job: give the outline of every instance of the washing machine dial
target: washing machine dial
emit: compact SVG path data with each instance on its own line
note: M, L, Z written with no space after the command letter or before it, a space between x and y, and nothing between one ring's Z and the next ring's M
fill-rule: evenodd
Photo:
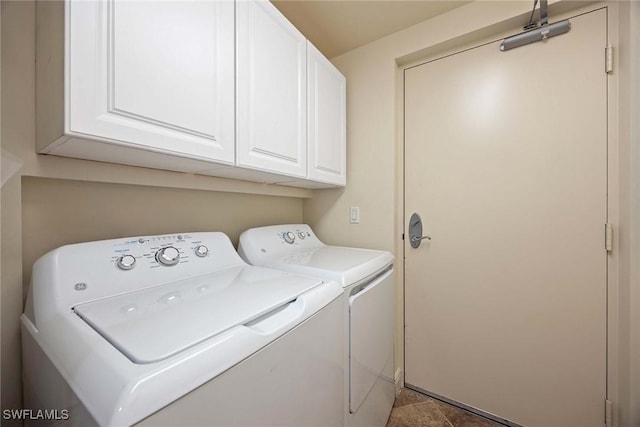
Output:
M180 255L178 249L172 246L167 246L169 247L162 248L157 251L155 257L158 262L162 265L167 266L172 266L177 264L180 259Z
M119 269L124 270L130 270L135 266L136 260L134 256L130 255L124 255L119 257L116 261L116 265Z
M203 245L198 245L195 249L195 254L199 257L204 257L208 254L209 250L208 250L207 246Z
M296 237L294 233L290 231L283 233L283 238L285 242L289 244L293 244L295 240L295 236Z
M306 237L305 233L302 231L298 231L298 237L302 240L304 240Z

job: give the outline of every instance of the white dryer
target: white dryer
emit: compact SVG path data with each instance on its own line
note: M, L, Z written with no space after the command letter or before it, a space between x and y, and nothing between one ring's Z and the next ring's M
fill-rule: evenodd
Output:
M342 287L336 283L248 265L239 258L227 236L221 233L192 233L126 238L62 246L37 260L22 322L25 405L42 426L42 418L56 425L91 426L163 425L258 426L342 425L343 421L343 362Z
M394 304L393 255L385 251L329 246L320 241L308 225L300 224L290 224L250 229L241 234L238 252L250 264L336 281L344 287L345 363L345 425L350 426L362 426L373 427L386 425L394 400L393 355L393 320Z

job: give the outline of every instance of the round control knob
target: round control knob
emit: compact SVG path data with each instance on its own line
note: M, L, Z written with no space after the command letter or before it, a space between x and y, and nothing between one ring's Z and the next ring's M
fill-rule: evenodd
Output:
M130 255L123 255L116 260L116 265L119 269L124 270L130 270L135 266L136 260L134 256Z
M195 249L195 254L199 257L205 257L208 253L209 252L208 248L204 245L198 245Z
M284 241L289 244L293 244L295 240L295 235L293 232L289 231L284 233L283 236Z
M303 240L307 237L306 236L304 232L300 231L298 231L298 234L297 232L299 238Z
M176 265L180 259L180 255L178 249L172 246L167 246L169 247L162 248L156 252L156 259L161 265L170 266Z

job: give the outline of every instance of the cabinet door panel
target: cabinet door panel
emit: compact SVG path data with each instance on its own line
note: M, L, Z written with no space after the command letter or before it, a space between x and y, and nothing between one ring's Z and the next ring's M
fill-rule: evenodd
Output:
M85 2L73 1L68 3L69 41L68 113L67 130L71 133L92 136L153 150L230 163L234 160L234 7L232 1L179 1L145 2L111 0L103 2Z
M308 178L315 180L340 185L346 185L346 81L344 77L310 42L308 48L308 164Z
M237 6L237 36L238 50L237 113L238 119L237 138L237 161L239 165L306 178L306 38L267 1L238 1Z

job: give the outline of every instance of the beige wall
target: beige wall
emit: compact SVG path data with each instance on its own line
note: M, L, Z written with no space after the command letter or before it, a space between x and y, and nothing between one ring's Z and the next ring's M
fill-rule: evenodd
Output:
M19 408L21 404L20 340L18 319L21 311L22 296L21 223L21 204L20 176L15 176L0 189L1 229L1 280L0 284L1 342L1 367L0 378L2 382L1 397L2 408ZM2 31L1 44L2 68L1 75L2 103L2 121L1 138L3 151L13 151L22 144L35 140L35 128L33 123L34 111L33 99L34 93L33 52L28 49L11 48L16 44L28 46L35 43L35 34L20 34L19 25L26 22L27 28L31 27L28 22L29 5L16 9L17 3L1 2ZM7 102L10 98L15 102Z
M225 232L236 247L241 232L251 227L281 223L298 223L302 221L302 200L297 198L140 186L25 177L22 182L22 253L24 289L27 287L32 265L43 254L57 247L71 243L129 236L217 230Z
M393 84L389 85L385 78L394 77L395 65L382 49L356 49L353 53L334 58L333 62L347 78L347 188L316 192L313 198L305 201L305 222L311 223L317 234L330 243L388 250L393 251L394 204L392 199L395 185L394 148L394 126L388 120L393 117L395 109ZM360 208L360 224L349 224L349 209L352 205Z
M302 220L302 199L311 196L311 191L307 190L171 172L40 155L35 153L35 4L28 1L1 1L1 99L2 122L1 137L3 153L23 163L21 170L0 190L1 230L0 312L1 316L1 409L20 408L22 404L19 321L33 261L45 252L62 244L132 235L207 230L224 231L235 241L244 228L268 224L298 222Z
M625 287L629 292L628 304L630 313L628 319L622 319L629 324L628 338L630 343L629 360L629 375L630 381L628 418L630 425L640 425L640 80L637 76L640 76L640 3L632 0L629 14L630 26L630 33L628 38L630 42L630 62L629 66L630 84L630 149L629 180L631 184L630 195L629 224L631 237L629 254L630 272ZM622 90L627 90L623 86Z
M622 3L619 11L620 37L618 60L620 67L620 140L628 140L631 144L621 144L619 179L621 184L620 225L619 245L622 253L619 260L620 292L618 316L620 345L618 355L620 370L620 387L621 425L640 426L640 325L640 247L640 82L638 78L640 74L640 3L632 1Z
M400 65L452 51L481 40L495 40L526 23L531 9L531 1L484 1L480 0L331 59L347 78L347 98L348 184L346 189L326 191L304 201L304 219L314 227L319 235L328 242L394 250L397 268L396 367L402 368L403 355L402 230L402 114ZM620 243L610 265L617 270L610 277L610 316L610 356L617 360L610 360L609 396L614 400L616 426L640 426L640 303L640 278L638 273L640 212L639 192L640 170L638 131L638 88L634 92L635 106L634 125L635 133L633 139L623 133L631 121L617 123L618 94L629 90L630 76L638 76L638 3L632 5L633 13L635 46L625 52L634 56L635 74L629 72L630 62L623 62L611 78L613 129L610 134L612 145L612 167L621 174L612 176L613 202L610 219L625 237L626 246ZM630 15L617 9L618 1L605 2L613 8L610 14L611 42L616 46L618 34L623 44L630 41L629 31L617 31L618 16L628 20ZM550 16L586 7L593 8L596 3L569 1L550 1ZM355 226L348 223L348 206L361 206L361 223ZM632 229L634 234L634 247L627 241ZM627 162L632 147L635 163ZM618 313L618 303L626 308ZM618 146L621 161L618 165Z
M233 214L236 203L251 205L253 214L242 221L248 225L266 223L262 208L281 219L278 204L289 205L329 243L395 250L397 264L401 267L402 192L401 187L401 144L397 134L403 120L398 103L398 62L404 63L512 28L528 17L531 1L485 1L481 0L384 38L333 59L348 79L348 184L346 189L313 191L302 190L54 157L35 155L35 9L33 3L25 1L1 1L1 28L2 148L25 162L20 174L1 189L0 301L2 335L1 360L1 387L2 409L20 407L20 345L18 317L22 310L24 283L32 259L66 239L57 229L73 230L74 239L85 240L117 236L141 229L162 233L170 226L161 220L127 222L123 212L116 212L122 193L129 200L149 200L157 208L168 195L186 203L196 201L206 211ZM633 48L627 48L632 60L620 65L627 68L627 81L621 81L621 94L635 85L628 102L627 147L621 130L621 156L628 155L629 162L621 164L621 192L627 191L626 207L622 207L620 231L633 237L626 249L626 268L620 270L620 375L621 381L619 405L624 426L640 425L640 303L640 199L640 131L637 119L640 115L638 78L640 50L638 45L640 4L630 6L631 14L620 11L620 16L629 20L627 32L620 31L622 39L634 36ZM93 207L79 205L67 218L49 195L49 190L77 205L82 200L71 193L78 192L94 202L105 203L104 209L115 216L98 218L112 231L91 227L95 212ZM239 229L201 213L178 209L176 215L199 227L220 224L235 238ZM402 367L402 296L400 279L398 286L396 361ZM353 226L348 221L348 206L361 207L361 223ZM44 217L38 206L51 206L52 218ZM576 7L581 3L568 1L551 6ZM74 217L82 227L72 227ZM291 220L282 213L282 221Z

